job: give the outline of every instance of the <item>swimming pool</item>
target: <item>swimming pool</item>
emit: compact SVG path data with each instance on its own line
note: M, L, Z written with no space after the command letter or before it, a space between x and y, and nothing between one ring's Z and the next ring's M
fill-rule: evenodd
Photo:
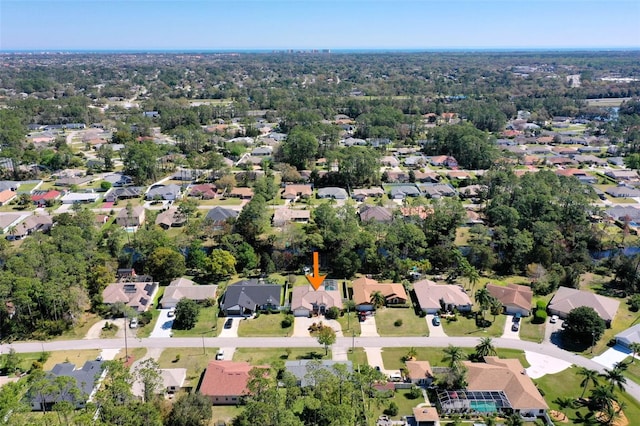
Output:
M486 401L470 401L469 403L471 409L477 412L486 413L498 412L497 411L497 406L494 402Z

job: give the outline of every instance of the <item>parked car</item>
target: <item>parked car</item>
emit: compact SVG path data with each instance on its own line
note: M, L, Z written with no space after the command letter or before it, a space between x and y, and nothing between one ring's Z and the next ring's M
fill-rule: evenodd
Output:
M552 315L550 319L550 323L555 323L557 322L559 318L558 315Z
M514 322L511 329L513 330L511 331L519 331L519 324L521 323L517 322Z
M440 320L439 316L435 315L432 321L432 324L435 326L439 326L440 324Z
M518 312L514 315L513 320L514 321L512 322L517 323L520 321L521 317L521 313L519 312Z
M136 329L138 326L138 319L135 317L131 319L129 324L129 328L134 329Z
M170 317L174 317L175 315L175 308L172 308L168 311L167 316Z
M231 329L233 324L233 318L228 318L225 322L223 327L225 328L223 329Z
M222 351L218 351L215 358L217 360L224 360L224 352Z

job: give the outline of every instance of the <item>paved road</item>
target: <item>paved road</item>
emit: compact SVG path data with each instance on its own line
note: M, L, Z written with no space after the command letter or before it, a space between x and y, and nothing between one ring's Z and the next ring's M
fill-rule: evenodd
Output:
M128 346L132 348L137 347L154 348L197 347L204 346L217 348L222 347L318 347L317 339L302 337L235 337L199 338L162 338L148 339L128 338ZM352 343L356 347L444 347L451 345L462 347L473 347L479 343L479 337L355 337L340 337L333 346L340 350L351 347ZM67 350L112 349L123 347L123 339L96 339L94 340L70 340L47 342L36 342L5 344L0 346L1 353L7 353L10 347L19 353L32 352ZM573 364L602 372L605 368L596 362L573 353L561 349L550 343L538 343L513 339L494 338L493 342L496 347L515 349L543 354L569 362ZM631 396L640 402L640 385L634 382L629 381L626 388Z

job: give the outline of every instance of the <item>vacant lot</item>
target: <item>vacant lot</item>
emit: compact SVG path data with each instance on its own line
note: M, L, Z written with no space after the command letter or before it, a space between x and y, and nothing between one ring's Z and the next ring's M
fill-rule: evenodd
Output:
M311 359L331 359L331 350L326 357L324 349L321 346L308 348L237 348L233 358L234 361L246 361L253 365L264 365L273 366L288 360Z
M215 348L206 348L206 351L201 348L167 348L162 353L158 361L160 368L187 368L187 384L184 386L197 386L201 375L206 368L208 362L214 359L214 355L218 350Z
M417 316L412 308L382 308L377 310L375 316L378 333L382 336L428 336L428 328L425 319Z
M286 337L290 336L293 330L293 326L283 328L281 324L286 315L278 313L280 314L262 314L256 318L250 318L245 320L241 320L239 325L238 334L241 337L249 337L282 336Z

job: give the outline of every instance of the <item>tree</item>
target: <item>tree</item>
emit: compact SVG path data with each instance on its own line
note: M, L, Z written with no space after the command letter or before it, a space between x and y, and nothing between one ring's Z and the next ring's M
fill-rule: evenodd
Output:
M150 254L145 264L145 268L152 277L162 285L166 285L174 279L183 275L186 271L185 256L170 248L164 247L159 247Z
M325 355L329 354L328 353L328 347L333 344L336 340L336 334L332 327L327 326L323 326L318 333L317 339L319 344L324 345L325 349Z
M612 407L615 400L615 397L612 386L601 385L597 385L591 392L590 396L589 405L592 409L597 410L603 410L609 407Z
M583 377L582 381L581 381L580 385L583 389L580 398L581 399L583 398L587 388L590 384L593 385L598 385L598 380L599 374L596 370L592 370L585 367L579 367L577 374Z
M173 327L180 330L187 330L192 328L195 326L199 312L199 305L194 301L186 298L182 298L176 305L174 322Z
M371 302L376 309L385 306L386 300L385 296L379 291L374 291L371 295Z
M465 353L460 347L449 345L447 348L443 349L445 355L442 360L443 361L448 363L449 368L455 368L459 366L461 362L465 357Z
M152 402L163 390L163 381L159 365L153 358L149 358L139 363L135 370L135 378L142 384L143 396L143 402Z
M559 408L563 411L563 419L567 418L566 413L565 415L564 410L571 408L574 408L575 404L575 400L573 398L569 397L565 397L559 396L561 397L556 398L553 402L557 404Z
M634 363L635 363L636 356L640 351L640 343L639 343L635 342L637 343L632 343L629 345L629 349L631 349L632 353L632 358L631 362Z
M601 337L605 330L605 322L592 307L582 306L570 311L564 323L564 333L585 344L591 344L598 341Z
M230 252L220 249L214 249L211 253L208 268L208 272L217 280L235 273L236 260Z
M496 320L496 316L501 314L503 310L503 306L499 299L498 299L494 297L491 298L490 307L490 311L494 318L493 317L494 322Z
M494 356L497 354L491 338L489 337L482 337L479 344L475 346L475 352L477 357L482 358L489 356Z
M492 297L488 290L487 291L486 287L477 290L474 296L476 302L480 307L483 320L484 318L484 314L486 310L490 307Z
M310 131L301 127L294 127L288 135L286 141L283 142L281 148L284 161L299 170L307 169L309 162L314 159L318 151L319 144L314 134Z
M175 403L167 421L167 426L199 426L208 424L212 416L211 401L205 396L197 392L182 394Z
M160 153L158 146L152 141L146 141L141 143L132 143L126 144L122 155L124 167L124 173L133 177L134 182L139 185L156 179L158 174L157 166Z
M524 423L522 418L519 413L513 413L505 419L505 426L522 426Z
M244 207L238 216L235 225L236 232L242 236L247 242L251 243L255 242L258 238L265 230L268 224L269 209L264 198L260 195L255 195Z
M603 374L599 375L602 377L608 382L612 390L617 386L619 390L624 391L627 381L623 374L623 369L616 365L613 369L609 370L610 369L605 369Z

